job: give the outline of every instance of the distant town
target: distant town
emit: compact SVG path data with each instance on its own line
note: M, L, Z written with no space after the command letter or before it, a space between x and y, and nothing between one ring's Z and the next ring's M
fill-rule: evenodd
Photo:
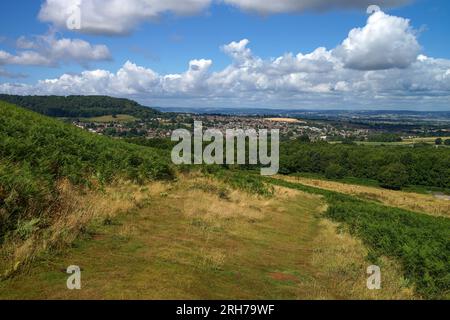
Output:
M121 138L136 138L159 139L170 138L173 130L182 128L191 129L194 121L202 121L204 129L217 129L224 133L228 129L279 129L282 139L303 139L311 141L346 142L354 141L359 142L400 143L404 141L419 142L425 141L445 146L450 134L450 123L441 120L439 113L435 118L429 115L421 117L417 115L406 117L401 121L396 118L395 113L388 115L384 114L350 113L346 112L342 114L334 112L327 113L304 113L304 118L289 114L267 115L206 114L194 113L164 113L156 115L152 118L143 120L127 115L102 116L98 118L70 119L74 125L94 133Z
M330 124L318 122L306 121L290 118L274 118L256 117L213 115L197 115L185 114L174 119L156 118L150 121L130 120L113 119L107 122L103 121L75 120L72 124L91 132L110 136L125 137L145 137L150 139L170 137L173 130L179 128L192 128L193 121L202 121L205 129L216 129L224 133L228 129L267 129L269 130L276 129L280 130L281 136L285 138L294 139L307 136L311 141L324 140L335 140L339 138L362 137L367 137L370 131L367 129L345 128L338 128Z

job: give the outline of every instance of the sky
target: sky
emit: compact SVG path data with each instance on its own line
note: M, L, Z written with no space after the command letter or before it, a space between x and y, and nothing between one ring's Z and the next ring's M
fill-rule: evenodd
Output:
M0 1L0 93L31 95L108 95L134 99L147 106L164 107L209 107L307 109L367 109L450 110L450 2L445 0L182 0L37 0Z

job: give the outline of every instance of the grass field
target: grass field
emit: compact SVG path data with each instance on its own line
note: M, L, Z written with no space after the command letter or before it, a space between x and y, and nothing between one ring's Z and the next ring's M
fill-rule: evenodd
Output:
M126 115L120 114L115 116L111 115L96 117L83 119L84 121L101 123L118 122L124 122L124 123L128 122L132 122L138 120L138 119L133 116L129 115Z
M425 138L404 139L403 141L399 142L372 142L362 141L364 142L359 141L355 142L358 144L365 145L371 145L375 146L380 145L390 145L405 146L424 143L427 144L435 145L435 143L436 139L440 138L444 141L448 139L450 139L450 137L423 137ZM447 147L443 145L442 145L442 147Z
M26 272L0 283L0 298L7 299L106 299L313 299L411 299L415 297L402 276L398 264L383 258L383 290L369 291L366 286L367 251L361 242L337 231L337 226L319 216L327 209L322 197L288 189L277 187L273 198L252 196L239 191L234 191L220 182L199 176L193 176L174 183L154 183L143 189L145 196L137 207L113 217L97 217L73 247L58 255L43 256ZM64 271L70 264L82 267L82 291L70 291L65 288L68 275Z
M436 139L440 138L444 141L450 139L450 137L424 137L422 138L404 139L403 141L399 142L381 142L359 141L355 141L355 143L359 145L376 146L384 146L382 145L391 146L411 146L417 144L426 144L435 145L435 144ZM333 144L339 144L343 142L339 141L331 141L328 143ZM449 146L442 145L439 147L447 147Z
M409 139L405 139L403 142L407 144L422 143L426 143L435 144L436 139L440 138L444 141L450 139L450 137L427 137L423 138L419 138Z

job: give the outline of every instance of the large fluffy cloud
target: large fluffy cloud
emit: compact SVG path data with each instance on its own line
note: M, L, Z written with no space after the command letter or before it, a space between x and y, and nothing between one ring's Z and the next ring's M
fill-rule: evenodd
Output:
M83 65L85 65L92 61L99 61L112 59L108 48L104 45L92 45L84 40L78 39L56 38L52 32L45 36L40 36L29 39L22 37L17 40L17 44L18 52L14 54L0 50L0 65L22 65L45 66L56 66L62 63L70 63L74 62Z
M421 48L416 38L416 33L410 26L409 20L398 17L388 15L380 11L372 14L369 18L367 24L364 28L358 28L354 29L350 32L348 38L333 52L342 59L346 67L361 70L378 70L394 68L405 68L415 61L420 52Z
M129 33L140 24L146 21L153 21L165 14L186 15L198 14L205 11L213 3L228 4L244 10L267 14L298 12L306 10L327 10L339 8L348 9L365 9L370 5L379 5L383 7L390 7L402 5L410 2L413 0L272 0L150 0L45 0L40 10L39 17L41 21L52 23L61 28L75 29L84 33L107 34L112 35Z
M246 45L239 50L245 53L245 58L234 51L229 53L234 61L222 71L210 72L211 60L194 60L189 63L189 67L184 73L163 75L128 61L115 73L104 70L86 71L78 75L66 74L56 79L43 80L34 85L14 84L0 84L0 92L18 94L102 94L132 97L150 104L173 105L175 99L180 99L180 105L229 106L257 106L312 107L321 107L323 103L330 107L360 106L371 107L406 107L429 106L438 107L450 104L450 61L420 56L406 69L395 68L386 70L364 71L348 69L328 50L321 48L309 54L285 55L275 59L265 60L253 55ZM237 43L248 43L244 41L229 44L227 47L235 47Z
M309 53L288 53L276 58L262 59L253 53L248 38L222 46L222 51L229 56L232 62L220 71L211 71L212 61L204 59L192 60L185 72L174 74L161 74L128 61L116 72L102 70L86 71L77 75L67 74L55 79L43 80L34 85L12 83L0 85L0 92L20 94L101 94L132 97L149 104L170 105L301 107L364 107L368 108L399 107L448 107L450 103L450 60L432 58L419 54L419 46L407 20L376 12L369 19L366 27L352 31L340 47L330 50L321 47ZM22 45L28 47L27 41L23 41Z

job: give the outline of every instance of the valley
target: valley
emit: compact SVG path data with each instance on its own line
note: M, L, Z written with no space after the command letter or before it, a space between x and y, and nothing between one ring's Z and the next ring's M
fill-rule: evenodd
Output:
M282 140L280 148L280 175L268 178L260 176L260 166L244 165L191 165L175 166L169 158L173 143L167 139L126 138L110 137L74 125L61 118L54 119L1 101L0 106L0 299L188 299L448 299L448 273L450 227L448 194L450 179L448 168L448 149L422 145L416 146L337 144L303 138ZM382 290L369 290L367 286L367 268L374 264L382 269ZM82 289L73 291L66 288L68 266L77 266L81 269ZM136 107L131 113L140 118L157 113ZM119 111L113 121L127 126L129 118ZM175 127L179 116L157 114ZM96 116L107 125L111 119L106 110ZM286 121L276 120L277 125L285 125ZM44 99L37 106L45 105Z

